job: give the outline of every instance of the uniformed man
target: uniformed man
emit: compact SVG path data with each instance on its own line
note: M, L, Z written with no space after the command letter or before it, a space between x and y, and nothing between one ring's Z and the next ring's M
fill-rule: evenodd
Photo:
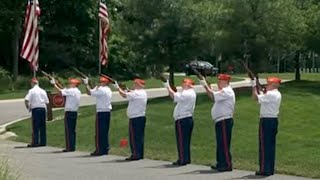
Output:
M200 84L204 86L208 95L214 102L211 112L212 119L215 121L216 143L216 165L210 167L220 172L228 171L232 171L232 158L230 150L233 124L233 118L235 102L235 94L229 83L231 79L231 76L226 74L218 74L218 91L213 91L211 87L207 84L205 80L201 80Z
M60 91L61 95L66 97L65 110L65 116L64 120L65 126L65 131L66 149L63 150L63 152L71 152L75 151L76 141L76 131L77 113L80 103L80 99L81 93L78 87L80 83L79 79L72 78L70 79L69 80L69 87L63 89L59 88L56 84L55 79L53 79L50 81L58 91Z
M32 114L32 142L28 145L26 146L31 147L46 146L46 106L49 102L47 94L43 89L39 87L39 83L37 79L36 78L32 78L31 83L32 88L28 91L28 93L25 98L25 106ZM39 133L40 135L40 142L39 139Z
M127 115L129 119L129 136L130 140L131 156L127 158L125 159L129 161L139 160L144 158L144 138L146 119L145 113L146 109L147 101L147 94L145 90L144 91L145 81L141 79L135 79L134 82L134 89L130 91L125 91L119 87L118 83L116 81L115 86L118 90L121 96L127 99L128 101Z
M108 85L111 81L107 78L101 75L100 80L100 84L94 88L92 90L91 88L88 84L88 78L83 79L83 81L86 86L86 90L87 94L96 98L96 108L95 137L95 151L91 153L92 156L96 156L107 155L109 150L109 137L108 139L110 120L110 112L112 108L111 101L112 93Z
M185 78L182 83L182 92L174 92L170 86L168 80L164 85L167 89L171 98L173 99L176 104L173 114L175 121L175 128L177 145L178 155L178 160L175 162L173 162L173 165L182 166L191 163L190 150L191 138L193 126L193 114L195 106L196 100L196 94L193 88L194 84L193 80Z
M274 77L268 77L267 80L266 92L265 94L261 92L259 95L256 89L256 82L254 79L252 82L252 94L254 99L257 100L260 105L260 115L259 138L259 160L260 170L256 172L256 175L269 176L274 174L275 159L276 145L276 139L278 124L278 118L279 110L281 102L281 94L278 90L279 86L281 82L281 79Z

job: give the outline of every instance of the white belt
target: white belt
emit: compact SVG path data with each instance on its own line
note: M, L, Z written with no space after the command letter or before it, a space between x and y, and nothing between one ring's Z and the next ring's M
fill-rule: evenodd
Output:
M218 122L223 120L232 118L234 116L230 115L226 115L228 116L222 116L215 119L215 122Z

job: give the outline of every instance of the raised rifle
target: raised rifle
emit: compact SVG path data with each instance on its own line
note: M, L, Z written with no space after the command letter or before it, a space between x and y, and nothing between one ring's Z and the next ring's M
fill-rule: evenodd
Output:
M81 71L74 67L71 68L77 73L77 74L83 78L87 78L88 76L81 72ZM92 81L91 83L90 78L88 84L91 89L93 88Z
M191 66L190 66L193 71L200 81L201 80L205 80L209 87L209 89L210 87L211 89L210 84L207 80L198 70Z
M63 89L64 88L62 84L59 80L60 79L55 78L49 74L44 71L39 69L44 76L46 77L50 80L55 79L56 83L57 86L61 89Z
M259 95L260 93L260 91L263 91L261 92L266 93L266 91L265 87L262 86L259 80L258 74L255 75L249 68L246 63L245 63L242 61L240 61L242 65L243 65L246 70L248 74L248 76L251 80L255 80L253 79L256 78L256 90Z
M126 86L126 85L122 83L117 81L117 82L119 86L119 88L120 88L125 91L129 91L131 90L127 87ZM112 78L107 75L103 74L100 74L100 76L102 76L108 79L113 83L115 83L116 80Z
M164 83L168 82L167 81L167 78L162 74L160 74L160 76L159 74L157 78L159 79ZM170 88L175 92L177 92L177 88L173 85L170 85Z

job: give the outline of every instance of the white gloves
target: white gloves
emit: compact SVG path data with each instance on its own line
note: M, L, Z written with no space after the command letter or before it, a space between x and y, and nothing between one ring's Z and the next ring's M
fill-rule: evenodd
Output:
M119 85L118 85L117 81L114 81L113 87L118 90L119 89Z
M256 86L256 79L255 77L252 81L251 79L251 86L254 87Z
M54 85L56 84L55 79L53 77L50 81L51 84Z
M201 85L205 87L208 86L207 82L205 80L201 80L199 81L200 85Z
M82 79L83 83L86 85L88 85L89 81L89 78L87 77L83 78Z
M163 86L166 88L169 87L169 80L167 78L166 82L163 82Z

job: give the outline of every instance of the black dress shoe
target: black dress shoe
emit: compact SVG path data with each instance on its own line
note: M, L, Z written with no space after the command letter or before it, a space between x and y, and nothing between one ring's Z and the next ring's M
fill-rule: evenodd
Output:
M186 163L182 163L179 161L175 161L177 162L173 162L172 165L177 166L184 166L188 164Z
M32 144L28 144L27 147L38 147L39 145Z
M272 173L263 173L259 171L257 171L256 170L255 175L260 176L270 176L274 174Z
M212 170L216 170L218 168L216 166L212 165L211 168Z
M62 150L62 152L74 152L76 150L71 150L66 149Z
M129 161L134 161L141 160L137 158L133 158L132 156L127 158L124 160Z
M47 145L46 144L41 144L38 146L42 147Z
M95 151L93 152L89 155L94 156L98 156L107 155L109 153L105 152L107 153L102 153Z
M223 172L232 171L232 168L219 168L221 167L217 168L217 167L213 165L212 167L211 165L211 169L214 170L218 171L219 172Z

